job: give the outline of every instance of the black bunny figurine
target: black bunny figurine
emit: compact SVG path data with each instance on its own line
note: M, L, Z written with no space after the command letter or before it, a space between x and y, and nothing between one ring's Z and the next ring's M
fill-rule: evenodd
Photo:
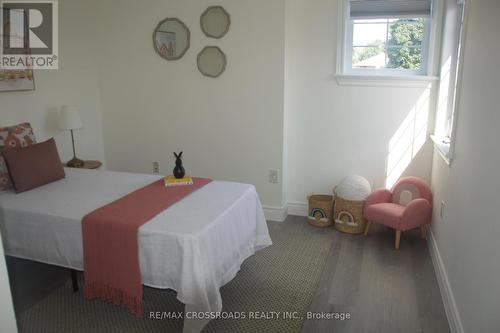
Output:
M182 164L182 156L183 152L181 151L179 154L173 153L176 158L175 165L176 165L174 169L173 168L173 173L175 178L180 179L184 177L185 175L185 170Z

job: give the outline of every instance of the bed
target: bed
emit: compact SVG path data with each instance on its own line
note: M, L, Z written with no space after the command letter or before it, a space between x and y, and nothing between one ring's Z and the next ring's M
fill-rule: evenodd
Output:
M243 261L260 249L272 244L261 205L254 186L235 182L213 181L167 209L139 228L139 257L142 282L146 286L177 291L177 298L186 305L186 311L222 311L222 302L219 288L235 277ZM19 194L11 190L0 191L0 229L3 236L6 255L57 265L83 271L83 259L81 219L86 214L141 187L158 180L160 176L130 173L65 168L66 178ZM184 320L184 332L199 332L207 321L201 320Z

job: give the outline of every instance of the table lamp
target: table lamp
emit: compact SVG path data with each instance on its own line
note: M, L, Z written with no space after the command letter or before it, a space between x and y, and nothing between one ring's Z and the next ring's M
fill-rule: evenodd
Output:
M59 111L58 126L60 130L70 130L71 134L73 153L73 158L65 164L69 167L79 167L83 166L84 162L76 157L74 136L73 131L75 130L82 129L83 127L79 114L78 109L74 106L62 106Z

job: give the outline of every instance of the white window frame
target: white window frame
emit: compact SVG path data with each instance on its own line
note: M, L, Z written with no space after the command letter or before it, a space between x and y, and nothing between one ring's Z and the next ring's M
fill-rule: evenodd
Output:
M353 21L350 17L350 13L349 0L338 0L337 52L336 71L335 77L339 85L374 86L411 87L426 87L431 83L439 79L434 73L436 72L434 64L434 60L436 56L436 47L439 35L436 28L439 24L440 10L435 11L434 8L439 8L436 4L433 5L432 17L424 19L424 27L426 35L423 42L422 47L424 51L422 62L421 70L417 71L397 69L366 69L352 68L352 53ZM434 0L433 3L437 3L441 0ZM438 17L437 21L434 17Z
M434 143L434 147L439 154L444 160L447 165L451 166L454 155L457 124L459 109L459 98L461 90L462 76L464 57L465 42L468 12L468 1L464 0L457 0L458 3L462 5L462 11L461 24L457 44L457 57L455 65L455 75L452 83L450 81L449 96L451 96L451 107L448 111L445 118L446 123L444 136L437 133L431 135L431 138ZM435 103L439 103L438 99Z

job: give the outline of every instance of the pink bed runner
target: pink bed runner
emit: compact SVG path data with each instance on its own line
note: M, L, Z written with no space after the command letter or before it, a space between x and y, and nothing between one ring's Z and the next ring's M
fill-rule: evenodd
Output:
M193 185L185 186L165 187L163 179L156 181L86 215L82 220L85 287L85 298L102 298L117 304L122 304L129 308L133 313L139 316L143 316L143 292L139 262L138 233L139 227L191 193L211 182L210 179L193 177Z

